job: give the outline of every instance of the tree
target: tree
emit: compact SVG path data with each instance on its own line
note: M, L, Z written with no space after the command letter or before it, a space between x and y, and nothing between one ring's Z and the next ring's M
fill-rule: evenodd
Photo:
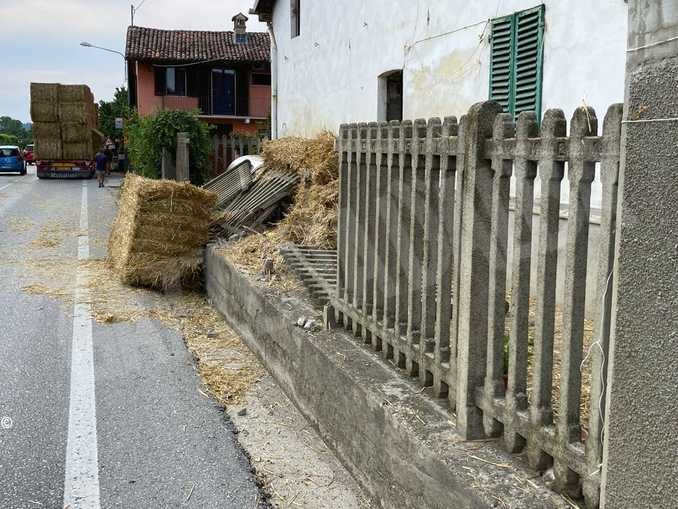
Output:
M163 148L171 154L176 154L176 136L179 131L188 133L190 144L189 157L190 177L192 184L201 185L205 181L208 171L208 160L211 147L210 126L198 118L198 111L162 110L149 117L141 117L134 115L126 125L125 132L130 161L134 168L135 172L150 178L159 178Z
M27 129L22 122L7 116L2 116L0 119L0 134L6 135L3 139L13 139L15 144L22 146L22 147L29 143L32 143L32 132L30 128Z
M123 118L124 121L128 121L131 117L131 110L129 106L129 98L127 89L124 87L120 87L115 90L114 96L112 101L107 101L101 100L98 105L98 118L99 130L106 136L112 138L122 138L123 130L115 128L115 118Z

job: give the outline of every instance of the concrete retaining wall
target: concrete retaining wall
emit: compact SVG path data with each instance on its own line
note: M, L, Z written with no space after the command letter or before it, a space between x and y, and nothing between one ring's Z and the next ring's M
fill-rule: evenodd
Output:
M208 294L213 304L263 362L285 392L316 429L327 445L331 447L378 506L405 508L457 508L510 506L515 507L568 507L560 497L543 486L521 462L487 442L462 442L454 430L453 417L374 355L344 334L336 331L311 333L294 326L298 316L317 314L307 302L294 298L282 298L266 289L255 286L211 247L206 251L206 274Z

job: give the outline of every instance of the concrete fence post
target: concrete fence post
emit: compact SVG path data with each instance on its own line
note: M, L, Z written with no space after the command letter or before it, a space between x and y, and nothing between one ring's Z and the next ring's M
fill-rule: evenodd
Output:
M676 209L678 198L678 97L675 78L678 74L678 12L674 0L630 0L624 115L622 130L619 213L615 255L611 334L601 498L601 507L678 507L678 483L676 479L676 456L678 449L678 399L676 376L678 353L678 216Z
M464 176L463 216L461 227L460 280L459 294L456 303L459 307L457 374L457 431L465 439L476 439L484 436L482 413L475 403L475 391L483 385L485 373L488 321L488 295L489 257L493 174L490 160L484 159L484 144L486 139L492 137L494 119L501 111L501 106L495 102L474 103L466 118L466 134L464 142L465 161Z
M161 178L164 179L174 180L176 177L176 169L174 155L169 151L163 148L162 152L161 161Z
M181 181L190 181L189 162L189 138L188 133L180 132L177 135L176 164L176 180Z

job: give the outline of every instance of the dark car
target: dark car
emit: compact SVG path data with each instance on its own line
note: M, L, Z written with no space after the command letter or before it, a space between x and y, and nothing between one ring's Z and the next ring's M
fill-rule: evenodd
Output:
M26 165L21 154L19 147L7 145L5 146L0 146L0 173L13 172L19 173L22 175L26 175Z
M23 151L23 158L26 163L26 164L30 164L34 163L35 158L34 157L34 145L32 144L27 144Z

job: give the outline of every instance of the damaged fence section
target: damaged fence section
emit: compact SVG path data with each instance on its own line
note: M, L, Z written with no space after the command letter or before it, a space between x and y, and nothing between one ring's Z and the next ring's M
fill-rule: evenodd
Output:
M526 451L531 466L540 471L553 467L556 489L575 497L583 495L589 508L598 506L611 304L622 104L610 106L599 135L596 113L590 108L578 108L568 127L562 110L548 109L540 123L532 112L520 113L516 122L494 102L476 104L457 122L457 118L342 125L338 142L340 162L340 200L337 253L337 286L327 311L346 327L455 411L457 431L464 439L501 436L509 452ZM598 253L588 253L591 183L598 177L603 190ZM561 186L567 180L569 187L564 273L557 275ZM584 346L587 273L597 263L595 298L592 343ZM590 361L590 381L586 379L588 402L582 398L582 365ZM564 278L562 306L556 302L556 277ZM537 227L533 228L534 214L540 215Z

